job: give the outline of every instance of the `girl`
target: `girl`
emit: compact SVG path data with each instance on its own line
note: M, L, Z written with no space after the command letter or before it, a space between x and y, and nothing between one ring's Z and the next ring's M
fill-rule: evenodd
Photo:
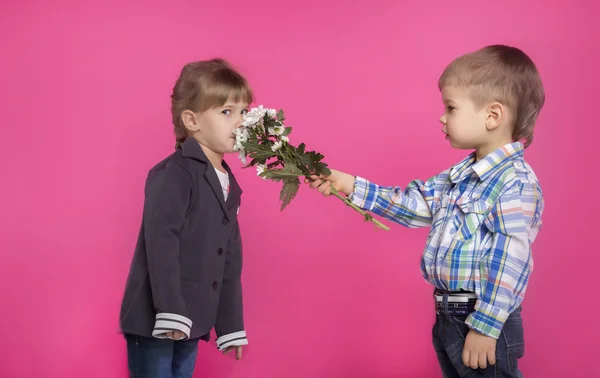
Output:
M253 96L246 80L222 59L190 63L184 67L172 93L172 116L176 138L176 151L152 168L147 175L142 223L125 290L120 316L120 324L127 343L129 369L133 378L192 377L200 338L208 342L211 329L215 327L218 349L226 353L235 349L237 360L242 356L241 346L248 344L244 328L241 279L242 265L242 245L237 216L242 192L230 169L223 159L223 154L233 152L235 141L234 130L239 127Z

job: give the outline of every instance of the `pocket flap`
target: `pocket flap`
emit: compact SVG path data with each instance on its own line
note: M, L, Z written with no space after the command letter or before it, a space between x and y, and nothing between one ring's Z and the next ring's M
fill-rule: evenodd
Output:
M457 204L465 214L470 213L484 214L493 206L489 202L484 199L476 198L462 198L456 202Z

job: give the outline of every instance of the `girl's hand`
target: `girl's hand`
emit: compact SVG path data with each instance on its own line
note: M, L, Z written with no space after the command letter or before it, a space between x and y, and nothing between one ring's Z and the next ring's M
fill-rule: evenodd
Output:
M185 333L182 332L178 330L175 330L171 332L167 332L166 335L175 341L177 341L182 339L185 337Z
M242 357L242 346L231 346L233 347L229 347L223 351L223 354L226 355L232 351L233 350L237 351L236 352L236 360L240 360Z

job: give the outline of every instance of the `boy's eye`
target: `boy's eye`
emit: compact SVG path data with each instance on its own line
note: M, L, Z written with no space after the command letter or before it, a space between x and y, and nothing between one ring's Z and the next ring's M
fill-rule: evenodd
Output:
M230 115L231 114L231 110L230 109L226 109L221 112L226 115Z
M455 109L453 106L448 106L446 107L447 111L449 111L450 112Z
M249 110L245 109L243 110L242 111L242 115L245 115L249 112L247 111Z

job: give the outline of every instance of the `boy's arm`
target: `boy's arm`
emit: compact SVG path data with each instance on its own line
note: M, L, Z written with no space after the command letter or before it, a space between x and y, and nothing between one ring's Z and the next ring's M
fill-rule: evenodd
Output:
M409 183L404 192L400 187L394 186L385 187L374 184L365 179L360 177L356 177L354 185L354 189L350 197L352 202L363 209L367 210L410 228L424 227L428 226L432 223L433 215L433 209L436 187L437 176L424 182L420 180L415 180Z
M220 351L225 351L228 347L247 345L248 342L244 328L241 276L242 272L242 244L241 235L238 222L235 228L234 235L227 246L225 266L223 279L218 308L217 317L215 324L215 329L217 336L217 346Z
M149 277L156 318L152 336L159 338L170 338L167 334L176 330L185 333L185 339L190 337L192 322L188 317L187 309L181 291L181 283L179 265L179 234L182 227L189 203L192 186L191 176L180 166L170 162L163 170L154 173L155 177L149 178L146 188L143 219Z
M535 196L522 196L521 184L517 182L505 191L491 210L490 214L484 222L485 227L492 233L492 245L489 254L483 256L481 263L481 284L479 297L475 307L475 312L468 317L466 322L469 327L485 335L498 339L506 320L512 311L521 304L533 266L530 248L529 231L530 227L540 228L541 222L541 214L543 207L543 198Z

